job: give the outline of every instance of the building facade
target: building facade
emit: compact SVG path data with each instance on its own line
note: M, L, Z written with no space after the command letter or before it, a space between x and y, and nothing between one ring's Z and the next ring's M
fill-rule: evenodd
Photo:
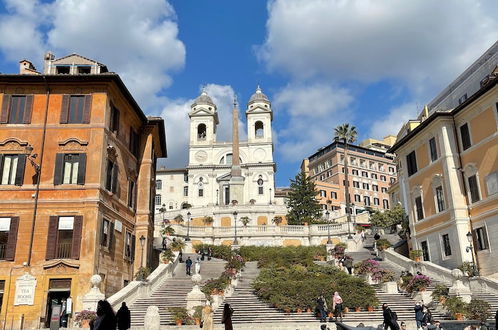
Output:
M396 182L397 175L394 157L384 152L355 145L348 144L348 163L349 173L348 177L349 183L350 198L352 205L352 213L356 214L368 208L380 210L389 209L389 199L388 188ZM344 150L344 143L335 141L329 145L322 148L302 162L302 168L316 183L319 196L319 201L324 211L329 210L330 215L335 217L346 214L346 201L344 189L345 185Z
M402 137L389 151L397 153L399 172L399 197L409 216L412 248L422 250L424 259L451 269L459 266L464 262L474 262L483 275L498 273L498 267L496 263L498 243L492 239L498 232L498 84L496 65L495 69L488 71L477 91L471 83L469 89L464 88L471 77L461 76L451 84L455 93L468 95L454 108L442 108L441 94L431 104L440 104L429 112L427 107L416 121L417 125L408 130L406 124L400 133ZM482 71L479 67L480 59L465 71L471 75ZM446 100L456 100L456 95L445 95ZM489 63L485 61L485 68L489 68Z
M108 296L119 290L131 280L139 267L148 265L153 246L153 202L156 158L166 156L164 120L154 117L146 117L117 74L108 73L104 65L75 54L58 59L48 52L45 58L45 70L42 75L26 60L21 61L21 74L0 74L0 87L0 284L4 292L1 298L0 325L9 328L19 328L22 321L24 328L38 328L41 324L48 327L52 310L61 305L74 313L83 310L83 297L90 289L90 277L97 273L104 279L99 289ZM138 239L143 236L143 248Z

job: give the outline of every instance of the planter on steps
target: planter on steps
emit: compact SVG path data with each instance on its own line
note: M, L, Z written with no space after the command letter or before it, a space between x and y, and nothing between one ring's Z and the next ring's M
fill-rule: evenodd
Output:
M397 282L391 281L389 282L384 282L382 285L382 289L385 293L392 294L397 294L398 292Z

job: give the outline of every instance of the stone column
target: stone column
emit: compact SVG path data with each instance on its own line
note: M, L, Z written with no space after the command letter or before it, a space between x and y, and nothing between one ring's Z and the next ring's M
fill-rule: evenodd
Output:
M102 280L101 276L97 274L96 274L91 277L90 282L92 284L92 288L90 289L88 293L83 296L83 310L97 311L96 310L98 301L101 300L105 299L105 295L102 293L98 287Z

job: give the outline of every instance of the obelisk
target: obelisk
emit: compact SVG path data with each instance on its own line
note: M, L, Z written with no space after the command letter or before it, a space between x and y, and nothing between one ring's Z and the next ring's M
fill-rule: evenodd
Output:
M235 98L232 114L232 155L231 178L229 183L230 187L230 197L231 201L237 201L238 204L244 204L244 178L241 173L241 172L239 145L238 122L238 113L237 102Z

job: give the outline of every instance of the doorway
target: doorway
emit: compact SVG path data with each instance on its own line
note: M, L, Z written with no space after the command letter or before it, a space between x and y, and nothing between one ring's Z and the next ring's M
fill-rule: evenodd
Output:
M49 283L49 288L47 296L47 302L45 320L45 327L50 328L50 324L53 308L60 308L61 312L60 321L60 327L67 327L68 321L68 314L66 313L67 307L67 301L70 296L71 279L52 279Z

